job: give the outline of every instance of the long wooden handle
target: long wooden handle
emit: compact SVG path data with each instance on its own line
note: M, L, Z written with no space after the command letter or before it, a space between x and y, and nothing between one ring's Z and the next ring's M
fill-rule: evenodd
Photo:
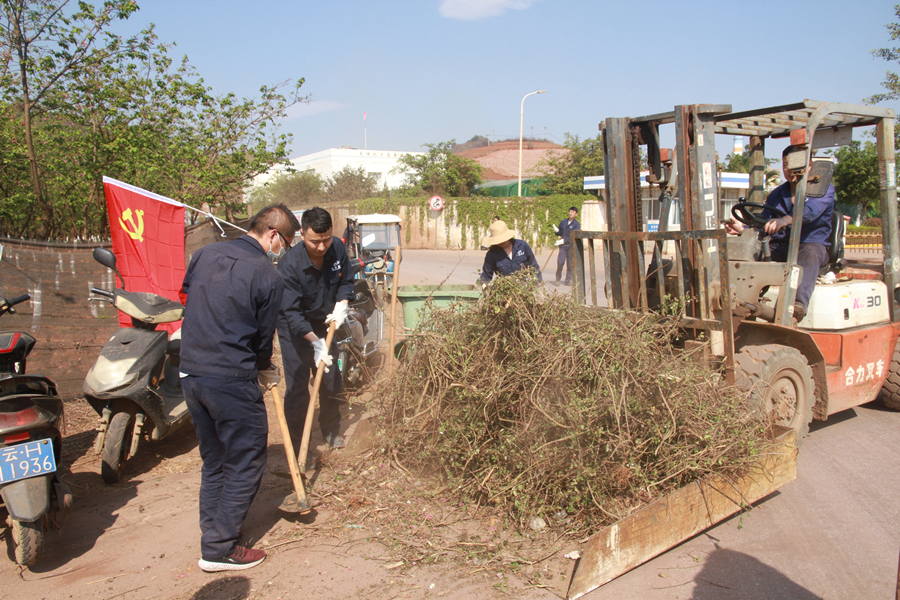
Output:
M294 451L284 409L284 405L277 386L272 387L271 391L287 457L290 472L296 494L300 503L305 504L307 500L305 489L302 478L299 471L297 456Z
M541 268L542 273L546 268L549 263L550 259L555 251L556 251L556 247L554 246L551 250L551 252L546 261L542 269Z
M325 367L324 361L320 361L318 365L313 388L309 401L300 450L299 463L301 473L306 474L306 462L313 419L315 408L318 401L319 390L323 376ZM326 347L329 351L336 329L336 323L331 321L325 342Z

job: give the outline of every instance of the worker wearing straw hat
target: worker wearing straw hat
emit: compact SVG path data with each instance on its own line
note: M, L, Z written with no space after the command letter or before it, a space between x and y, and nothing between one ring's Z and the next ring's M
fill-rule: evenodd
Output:
M514 238L515 232L509 229L503 220L495 220L489 228L490 235L484 239L483 246L488 247L481 273L481 280L486 283L492 279L495 273L505 276L524 268L531 267L535 270L539 283L542 279L541 272L531 247L523 240Z

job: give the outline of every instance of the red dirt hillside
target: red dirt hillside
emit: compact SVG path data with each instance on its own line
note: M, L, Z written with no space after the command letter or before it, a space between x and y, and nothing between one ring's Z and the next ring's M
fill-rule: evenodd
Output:
M458 155L478 162L484 169L484 181L513 179L518 177L518 159L519 145L518 141L506 141L462 151ZM534 169L540 161L546 159L548 152L558 156L568 151L558 144L552 142L532 140L523 141L522 163L522 177L534 177L542 174Z

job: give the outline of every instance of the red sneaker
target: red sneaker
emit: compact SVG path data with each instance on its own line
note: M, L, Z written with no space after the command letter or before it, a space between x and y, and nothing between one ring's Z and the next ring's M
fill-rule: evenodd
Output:
M216 572L249 569L265 561L266 554L263 550L248 548L242 545L238 544L229 556L218 559L201 559L198 564L201 569L206 572Z

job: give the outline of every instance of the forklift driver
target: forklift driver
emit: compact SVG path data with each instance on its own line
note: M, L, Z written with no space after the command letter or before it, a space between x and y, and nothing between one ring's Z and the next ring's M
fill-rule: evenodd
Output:
M828 263L828 249L832 226L832 216L835 198L835 188L830 184L825 194L821 198L807 197L804 208L797 264L803 268L802 278L798 286L794 308L794 316L799 322L805 317L810 299L821 267ZM787 258L796 188L804 173L803 169L790 171L787 166L787 155L798 148L789 145L783 152L783 171L786 181L768 195L765 204L781 210L785 216L778 218L770 218L764 227L764 231L771 236L770 241L771 257L773 261L786 262ZM733 218L723 224L728 234L740 235L744 228L743 224ZM763 214L767 217L772 216L764 209Z

